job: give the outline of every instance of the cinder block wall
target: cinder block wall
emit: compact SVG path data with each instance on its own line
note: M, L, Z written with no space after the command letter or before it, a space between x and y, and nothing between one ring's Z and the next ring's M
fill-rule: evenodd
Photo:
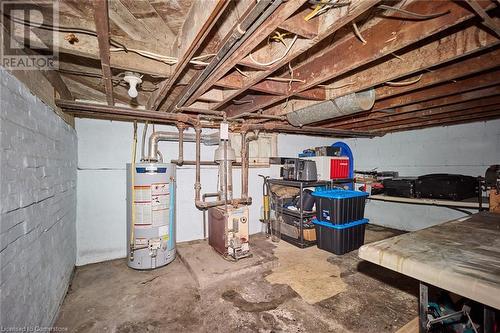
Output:
M58 117L51 108L34 96L23 84L4 69L0 67L0 148L0 294L0 328L46 326L53 323L60 303L63 299L75 264L76 252L76 190L77 140L75 130Z

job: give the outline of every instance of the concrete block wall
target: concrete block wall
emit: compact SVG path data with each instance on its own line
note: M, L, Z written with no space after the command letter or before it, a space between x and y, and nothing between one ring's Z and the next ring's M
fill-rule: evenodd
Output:
M54 111L35 96L18 80L4 69L0 67L0 182L1 186L0 199L0 325L3 330L10 327L42 327L51 325L55 319L59 306L65 295L76 260L76 188L77 142L75 130L56 115Z

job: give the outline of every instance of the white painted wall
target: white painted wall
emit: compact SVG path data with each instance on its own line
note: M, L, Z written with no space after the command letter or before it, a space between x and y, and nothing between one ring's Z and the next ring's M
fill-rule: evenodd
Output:
M63 121L52 109L31 93L25 85L0 66L0 248L0 326L2 331L16 330L24 328L47 327L53 323L59 307L65 295L76 260L76 232L75 228L76 214L77 139L75 130Z
M132 127L130 123L82 119L77 119L76 126L78 137L78 168L77 251L77 266L126 256L125 163L131 160ZM500 121L486 122L397 133L374 139L355 139L345 140L351 147L355 155L355 168L360 169L398 170L401 175L417 175L436 172L459 173L475 175L483 174L488 165L499 162ZM366 215L373 223L408 230L414 230L464 215L445 208L373 202L368 202ZM195 170L193 166L178 167L177 224L177 242L203 238L202 214L193 206ZM261 231L260 214L262 181L258 174L277 176L279 169L275 168L249 169L249 193L255 202L250 208L250 232L255 233ZM291 157L306 148L334 143L337 139L287 135L280 135L278 139L278 155ZM216 191L217 172L215 167L202 167L202 193ZM160 142L160 148L166 160L177 158L178 144L171 142ZM194 160L194 143L185 143L185 160ZM212 160L214 147L202 146L202 159ZM240 172L237 168L234 175L235 197L240 195ZM172 127L158 126L157 130L177 131ZM139 137L143 127L139 125Z
M390 170L399 171L400 176L416 176L432 173L455 173L476 176L483 175L490 164L500 164L500 120L487 121L446 127L437 127L404 132L399 132L372 139L349 139L345 140L350 146L355 157L355 167L359 170L369 170L375 168L379 170ZM406 230L416 230L463 216L465 214L446 208L372 201L367 204L366 211L366 217L370 219L370 223Z
M78 137L78 182L77 186L78 196L77 221L77 265L113 259L126 256L126 181L125 164L131 161L133 127L131 123L83 119L76 119L76 126ZM195 171L194 166L185 166L177 168L177 242L203 238L202 213L194 207L194 187ZM249 169L249 194L255 202L250 208L250 233L261 232L261 224L258 220L260 216L262 181L258 174L278 176L280 170L276 167L269 168ZM288 135L280 135L278 139L278 151L281 156L296 156L298 152L306 148L334 143L334 139ZM202 170L201 180L203 188L201 193L217 191L217 168L204 166ZM160 142L159 147L166 161L178 158L178 144L174 142ZM195 160L195 143L185 143L184 154L185 160ZM241 189L240 169L235 169L233 179L235 197L239 197ZM202 160L213 160L214 147L202 146ZM177 131L176 127L164 126L157 126L155 130ZM138 130L139 140L142 133L142 126L140 123Z

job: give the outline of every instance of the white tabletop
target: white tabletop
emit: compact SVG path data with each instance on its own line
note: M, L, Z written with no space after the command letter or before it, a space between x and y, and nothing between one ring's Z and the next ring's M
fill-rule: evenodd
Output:
M463 219L455 220L414 232L401 235L362 246L359 251L359 257L363 259L419 280L428 284L447 290L495 308L500 310L500 215L487 212L482 212Z

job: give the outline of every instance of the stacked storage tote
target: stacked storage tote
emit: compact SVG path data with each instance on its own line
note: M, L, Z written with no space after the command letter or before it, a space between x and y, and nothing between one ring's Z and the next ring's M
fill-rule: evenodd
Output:
M316 199L316 219L312 221L316 226L317 247L339 255L358 249L364 242L365 226L368 220L364 218L365 202L368 194L364 192L345 190L328 190L324 191L312 192Z
M176 190L175 179L175 165L164 163L137 163L133 171L131 164L127 164L127 244L128 266L135 269L152 269L163 266L174 260L176 252L175 247L175 194Z

